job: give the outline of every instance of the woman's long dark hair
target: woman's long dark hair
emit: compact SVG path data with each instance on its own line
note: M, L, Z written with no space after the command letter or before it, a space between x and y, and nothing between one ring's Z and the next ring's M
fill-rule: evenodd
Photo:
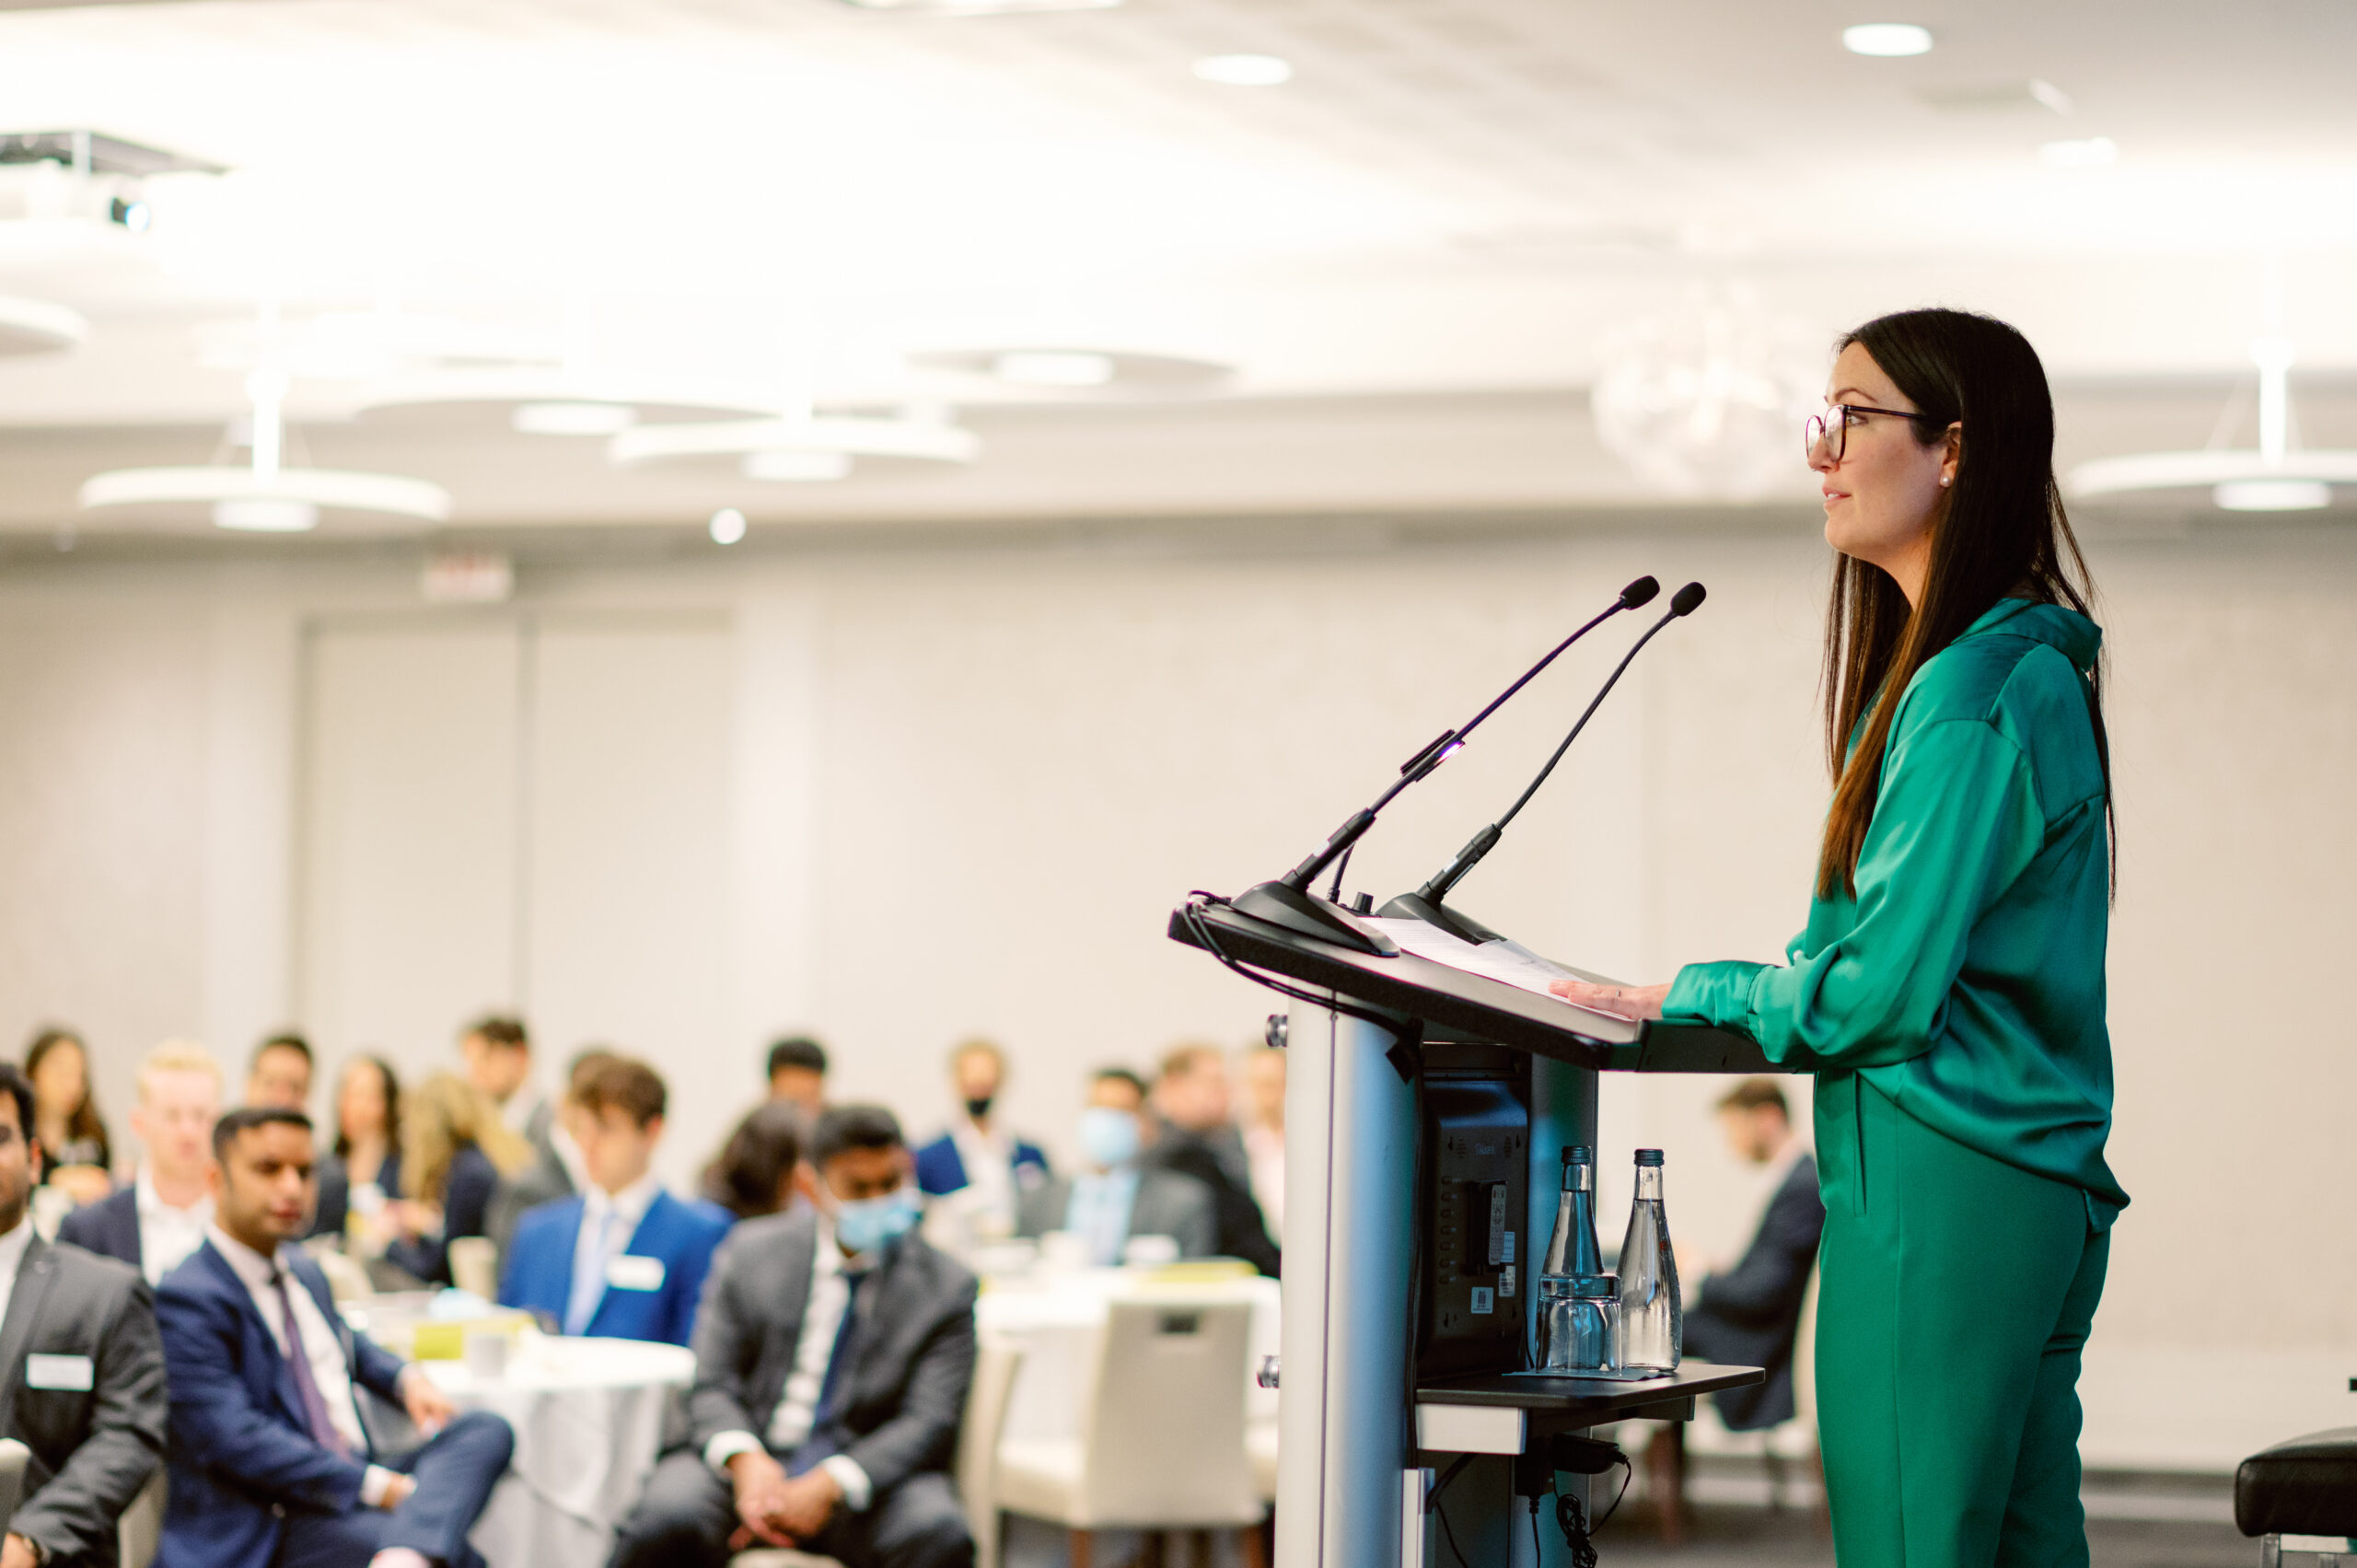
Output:
M76 1140L94 1142L104 1151L111 1146L108 1132L96 1102L94 1069L85 1040L72 1029L52 1026L39 1029L27 1049L24 1068L27 1078L34 1078L43 1059L57 1050L70 1045L82 1057L85 1081L82 1099L66 1115L69 1136ZM44 1151L45 1160L56 1157L52 1151Z
M1919 309L1878 317L1843 336L1839 346L1861 345L1926 419L1911 423L1925 445L1944 439L1949 424L1961 424L1961 450L1954 486L1933 525L1922 603L1911 610L1898 585L1882 568L1851 556L1837 555L1829 607L1824 662L1828 756L1836 784L1817 868L1819 896L1854 892L1855 871L1874 813L1893 714L1912 676L2003 597L2026 597L2087 613L2094 587L2067 517L2052 468L2054 410L2041 362L2023 334L1991 317L1945 309ZM2101 661L2089 674L2086 698L2111 820L2107 738L2101 708Z
M702 1174L704 1197L732 1212L740 1221L779 1212L784 1185L800 1159L802 1116L797 1106L773 1100L753 1109L735 1127L720 1153Z
M343 1067L343 1077L347 1079L354 1070L365 1067L373 1068L379 1075L384 1103L384 1134L387 1158L397 1156L401 1147L401 1087L397 1072L388 1061L377 1055L363 1053L353 1056ZM348 1160L354 1146L342 1123L339 1092L333 1153L338 1159Z

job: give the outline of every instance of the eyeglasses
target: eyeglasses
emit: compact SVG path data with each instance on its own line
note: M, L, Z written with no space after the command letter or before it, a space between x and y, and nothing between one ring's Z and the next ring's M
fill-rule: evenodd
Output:
M1917 422L1933 421L1933 415L1860 405L1837 403L1829 406L1824 414L1808 417L1804 425L1804 456L1813 459L1820 441L1825 444L1829 460L1839 463L1845 452L1847 430L1864 414L1882 414Z

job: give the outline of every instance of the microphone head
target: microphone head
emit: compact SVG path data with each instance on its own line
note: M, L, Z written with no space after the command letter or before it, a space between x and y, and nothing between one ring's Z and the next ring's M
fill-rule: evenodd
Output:
M1671 602L1671 612L1674 617L1682 617L1689 614L1702 603L1706 596L1706 589L1700 582L1689 582L1677 592Z
M1659 585L1652 575L1646 575L1633 581L1622 589L1619 598L1620 607L1625 610L1637 608L1652 600L1659 593Z

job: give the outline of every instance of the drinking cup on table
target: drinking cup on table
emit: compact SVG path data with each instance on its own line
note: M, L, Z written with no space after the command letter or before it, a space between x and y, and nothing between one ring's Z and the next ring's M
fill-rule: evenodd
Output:
M463 1342L463 1362L470 1376L478 1381L495 1382L504 1379L507 1370L513 1341L513 1335L505 1328L482 1328L467 1330Z
M1039 1260L1043 1269L1053 1272L1073 1272L1087 1267L1088 1256L1086 1241L1078 1234L1063 1231L1051 1231L1039 1237Z

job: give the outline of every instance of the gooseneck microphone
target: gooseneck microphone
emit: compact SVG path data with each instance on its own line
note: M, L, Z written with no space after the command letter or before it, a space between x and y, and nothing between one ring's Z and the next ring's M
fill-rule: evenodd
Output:
M1687 616L1703 602L1707 592L1701 583L1692 581L1676 593L1666 613L1646 630L1625 654L1560 745L1522 794L1496 821L1480 829L1437 874L1413 893L1392 899L1382 910L1386 916L1419 918L1475 944L1495 939L1498 934L1444 905L1457 884L1499 842L1504 830L1541 787L1641 649L1673 621Z
M1648 575L1627 585L1611 604L1557 645L1461 727L1446 730L1399 766L1399 775L1374 802L1347 819L1319 848L1281 878L1255 885L1230 901L1233 910L1288 929L1369 952L1391 956L1399 949L1388 938L1309 890L1316 877L1363 837L1385 807L1407 787L1422 780L1463 747L1475 730L1572 645L1611 616L1651 601L1660 592L1656 580Z

